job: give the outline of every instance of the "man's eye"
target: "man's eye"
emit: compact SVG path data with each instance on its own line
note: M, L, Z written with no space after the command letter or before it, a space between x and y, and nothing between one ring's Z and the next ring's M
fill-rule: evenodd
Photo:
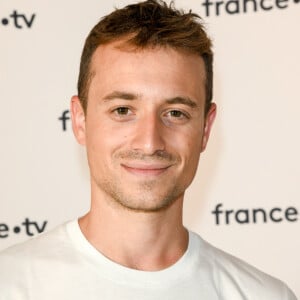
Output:
M133 119L135 115L133 112L132 108L124 106L120 106L115 108L110 111L111 115L112 118L117 121L129 121Z
M173 110L169 112L170 116L173 117L177 118L184 117L184 115L181 111L175 110Z
M119 108L115 109L115 113L119 115L128 115L129 113L129 108L125 107L117 107Z
M167 111L166 111L163 118L168 124L168 122L171 124L176 124L181 125L179 124L184 124L189 121L190 117L190 115L186 112L181 110L175 109L171 109Z
M171 110L166 114L170 117L176 119L189 119L189 118L188 114L183 112L179 110Z

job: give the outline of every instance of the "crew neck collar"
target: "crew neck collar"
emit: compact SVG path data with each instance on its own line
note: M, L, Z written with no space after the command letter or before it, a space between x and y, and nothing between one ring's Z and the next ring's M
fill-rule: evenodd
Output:
M199 251L200 245L195 234L188 230L188 237L189 237L187 249L181 258L172 265L164 269L157 271L143 271L129 268L119 264L111 260L98 251L85 237L82 232L76 219L66 224L68 234L75 246L82 255L82 259L87 259L95 268L95 271L100 273L103 277L103 273L108 279L121 283L144 287L150 285L161 286L165 287L173 284L177 282L182 281L183 277L187 276L195 266Z

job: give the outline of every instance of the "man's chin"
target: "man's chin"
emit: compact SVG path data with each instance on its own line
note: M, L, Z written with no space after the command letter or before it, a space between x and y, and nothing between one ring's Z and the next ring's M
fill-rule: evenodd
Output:
M160 212L167 209L181 197L176 193L170 193L166 196L167 195L157 195L155 198L155 194L152 189L144 190L142 194L136 195L129 195L121 198L119 194L118 197L114 197L114 200L125 209L135 212L148 213Z
M118 202L121 206L127 210L137 213L156 213L164 211L170 207L175 201L169 201L171 202L166 202L161 204L147 205L139 205L129 204L131 203Z

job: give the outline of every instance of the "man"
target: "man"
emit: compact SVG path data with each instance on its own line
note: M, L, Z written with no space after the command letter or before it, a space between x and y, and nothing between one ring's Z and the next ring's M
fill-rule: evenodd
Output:
M22 245L13 247L2 253L0 260L0 300L33 299L191 299L268 299L273 300L296 299L290 290L281 282L257 270L243 262L211 246L196 234L188 231L182 224L182 210L184 194L196 172L200 153L205 149L216 113L216 106L212 101L212 58L211 43L196 15L191 13L186 14L160 1L148 0L113 12L98 23L87 38L82 54L78 86L78 96L74 96L71 101L73 129L77 141L86 147L91 176L91 209L86 215Z

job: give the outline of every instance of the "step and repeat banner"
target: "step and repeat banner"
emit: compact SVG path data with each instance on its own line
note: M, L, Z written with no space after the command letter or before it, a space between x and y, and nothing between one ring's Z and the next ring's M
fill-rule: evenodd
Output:
M186 195L184 215L184 223L213 244L245 260L262 270L284 280L300 298L300 136L300 41L299 36L300 0L241 0L221 1L213 0L176 0L177 8L191 9L203 17L208 31L214 42L215 62L215 83L214 100L218 106L218 116L207 150L202 156L196 178ZM12 0L0 2L0 122L1 136L0 159L0 250L51 229L59 224L84 214L89 208L89 176L84 149L75 142L72 134L69 107L70 97L75 94L81 52L85 37L96 22L115 7L120 7L133 2L127 1L87 1Z

